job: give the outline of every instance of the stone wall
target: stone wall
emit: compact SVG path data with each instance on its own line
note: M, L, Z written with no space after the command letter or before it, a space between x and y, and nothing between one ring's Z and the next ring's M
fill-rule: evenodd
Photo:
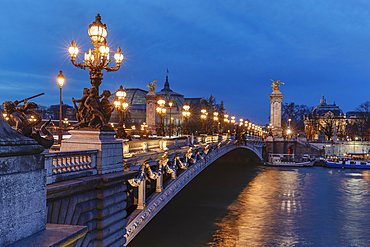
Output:
M44 162L43 155L37 154L32 155L24 155L18 156L0 157L0 205L1 209L0 220L0 246L5 246L43 230L46 228L46 219L45 215L46 209L45 201L46 185L46 171L44 168Z
M87 234L76 242L76 247L81 246L122 246L126 243L123 237L126 232L125 228L126 224L126 190L127 188L126 181L136 175L138 172L117 172L112 174L98 175L52 184L47 186L47 222L55 224L82 225L87 226L88 230Z
M311 142L311 144L320 148L325 148L325 154L331 156L333 155L336 156L342 157L349 153L370 153L370 142L366 141L340 141L336 142Z
M316 146L311 145L305 138L292 139L274 138L270 137L272 138L267 139L265 143L266 145L266 149L267 153L272 154L270 153L283 154L288 154L288 150L290 147L290 152L293 154L308 154L312 156L321 156L325 155L325 150Z

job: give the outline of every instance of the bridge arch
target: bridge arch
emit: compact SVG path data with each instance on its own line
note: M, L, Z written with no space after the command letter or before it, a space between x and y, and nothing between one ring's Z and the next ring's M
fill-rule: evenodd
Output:
M218 144L216 148L215 144L211 151L200 157L200 159L196 159L194 163L185 170L179 176L166 186L163 191L157 194L141 208L141 212L136 212L134 218L130 219L126 228L126 233L124 237L126 238L126 244L128 244L140 231L175 195L196 176L207 167L223 156L227 154L235 159L243 159L247 162L262 162L262 143L246 143L243 145L237 145L228 143L223 145ZM145 178L140 186L145 189ZM231 154L239 154L235 156ZM144 192L144 198L145 196L145 191Z

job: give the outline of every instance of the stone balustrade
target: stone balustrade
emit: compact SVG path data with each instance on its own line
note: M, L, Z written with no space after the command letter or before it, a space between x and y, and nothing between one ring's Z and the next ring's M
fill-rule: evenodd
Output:
M97 169L96 167L98 150L92 149L90 150L83 150L45 153L45 168L47 171L47 184L51 184L57 182L64 181L80 177L83 177L97 174ZM166 151L170 157L177 155L175 154L182 155L187 152L183 147L190 146L192 141L190 136L187 137L167 138L150 139L146 140L123 141L123 154L125 158L123 160L123 165L131 164L134 170L141 165L144 161L150 157L152 162L157 162L161 156L158 152ZM193 144L199 146L227 141L231 137L226 134L224 135L205 135L194 137ZM255 145L259 143L263 144L263 140L259 138L255 138L249 137L247 142ZM153 152L157 152L157 154L153 154Z
M96 167L96 160L97 150L81 150L77 151L58 152L48 153L45 154L45 168L47 171L47 184L63 181L79 177L88 176L97 174Z

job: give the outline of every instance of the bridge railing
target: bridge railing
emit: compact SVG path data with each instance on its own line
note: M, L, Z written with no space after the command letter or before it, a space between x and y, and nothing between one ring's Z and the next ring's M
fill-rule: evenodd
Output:
M45 153L45 168L47 171L47 184L63 181L80 177L88 176L97 174L97 160L98 150L76 150L78 151L55 152ZM186 137L168 138L162 138L142 140L138 140L123 142L123 155L130 157L134 155L142 155L143 158L147 152L160 151L176 150L180 148L191 144L191 136ZM229 135L215 135L209 136L204 135L199 137L194 137L194 144L198 145L201 144L207 144L216 143L228 139Z
M84 176L93 175L97 174L96 167L96 159L98 150L80 150L76 151L45 153L45 168L47 171L47 185L55 182L62 181L78 177Z

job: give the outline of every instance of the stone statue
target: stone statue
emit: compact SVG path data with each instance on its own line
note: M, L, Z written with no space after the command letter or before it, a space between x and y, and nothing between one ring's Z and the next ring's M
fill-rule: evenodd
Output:
M54 144L54 140L53 135L45 127L51 122L51 118L48 122L41 126L40 130L34 130L33 130L35 126L39 124L42 120L41 116L36 112L32 110L38 108L37 104L32 102L28 102L27 98L21 101L5 101L3 104L4 109L4 113L7 117L5 118L10 126L14 126L14 129L23 135L27 137L31 138L35 140L46 149L50 148ZM30 116L33 116L34 121L29 121ZM40 131L46 136L41 138ZM23 102L25 103L21 106L17 106Z
M149 88L149 93L154 93L157 80L155 80L151 82L145 87L148 88Z
M273 92L280 92L279 89L280 85L283 84L285 84L278 79L277 81L276 81L272 79L269 79L273 82L271 86L273 88Z

